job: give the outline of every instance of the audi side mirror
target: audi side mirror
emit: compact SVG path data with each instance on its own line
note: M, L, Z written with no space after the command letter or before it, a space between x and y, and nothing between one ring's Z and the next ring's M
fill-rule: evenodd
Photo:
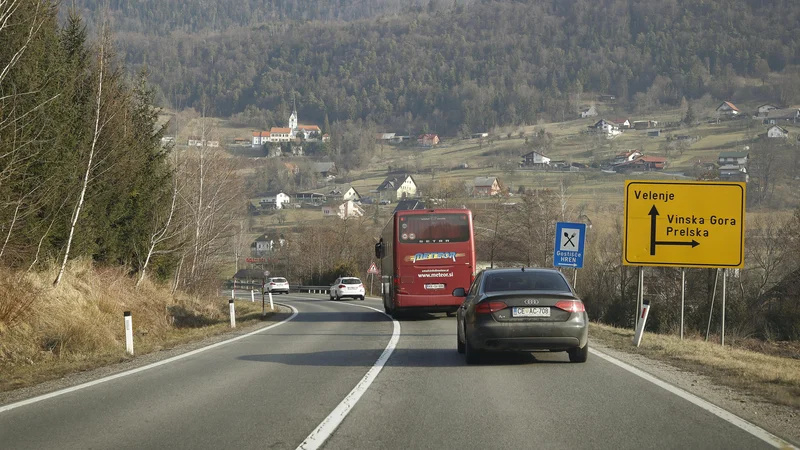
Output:
M466 292L464 288L462 287L460 287L453 290L452 295L456 297L466 297Z

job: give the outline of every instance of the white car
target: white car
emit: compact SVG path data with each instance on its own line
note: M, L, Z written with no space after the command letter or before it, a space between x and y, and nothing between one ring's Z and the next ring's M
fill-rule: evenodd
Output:
M265 289L264 289L266 293L284 293L289 294L290 290L288 281L282 277L273 277L267 279L265 283Z
M365 300L365 289L361 279L354 277L339 277L331 287L329 293L330 300L338 300L342 298L349 297L356 299Z

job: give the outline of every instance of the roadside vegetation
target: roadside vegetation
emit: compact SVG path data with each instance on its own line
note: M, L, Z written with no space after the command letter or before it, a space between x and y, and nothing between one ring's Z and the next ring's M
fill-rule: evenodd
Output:
M56 3L22 0L0 3L0 137L0 373L0 389L8 389L125 358L120 344L122 310L133 310L139 352L147 352L225 329L220 323L219 274L221 248L229 248L234 225L244 212L242 182L221 149L205 146L177 149L161 141L167 124L161 123L146 69L127 78L104 23L92 37L80 17L72 11L60 20ZM201 119L194 131L205 140L210 127Z
M179 292L174 294L169 287L146 281L139 284L121 268L97 268L87 259L70 262L59 286L52 288L52 279L60 269L56 265L41 271L27 273L3 269L0 273L0 371L0 392L27 386L77 372L132 359L125 351L125 335L123 312L130 310L134 328L134 354L138 355L165 350L181 344L230 331L228 300L218 296L204 298ZM260 302L246 302L236 302L237 327L241 328L262 322Z

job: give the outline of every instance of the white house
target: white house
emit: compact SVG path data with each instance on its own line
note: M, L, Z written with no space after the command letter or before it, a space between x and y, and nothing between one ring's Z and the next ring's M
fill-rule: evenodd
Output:
M602 119L589 128L594 131L605 133L609 138L615 137L622 133L618 125L611 121L609 121Z
M620 118L618 119L612 119L612 121L611 122L620 128L631 128L631 123L629 119L624 118Z
M270 142L270 131L259 131L252 133L252 140L251 147L259 147L269 142Z
M542 167L550 165L551 159L543 154L535 151L532 151L522 156L523 159L521 165L523 166L527 166Z
M273 196L262 198L260 201L262 208L268 208L281 209L284 207L283 205L291 202L291 197L282 192Z
M323 216L330 217L336 216L342 219L354 217L361 217L364 215L364 211L361 207L351 200L349 200L337 206L323 206L322 209Z
M342 199L345 201L359 201L361 200L361 196L352 186L342 195Z
M381 198L388 198L392 200L397 200L416 196L418 189L416 183L411 175L406 174L401 176L389 176L380 184L376 190L379 194Z
M716 108L716 112L721 115L734 116L740 114L741 110L732 103L728 101L724 101Z
M767 133L767 137L772 138L787 138L789 131L777 125L773 125L768 129Z
M269 238L266 234L263 234L254 241L251 245L251 253L255 255L263 255L272 251L274 243L274 240Z

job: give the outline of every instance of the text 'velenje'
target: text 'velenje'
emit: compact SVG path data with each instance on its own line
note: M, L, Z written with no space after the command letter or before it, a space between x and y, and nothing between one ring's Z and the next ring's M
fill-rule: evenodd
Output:
M668 191L663 192L647 191L634 190L634 195L637 200L641 199L642 200L661 201L665 202L665 203L675 199L675 194Z

